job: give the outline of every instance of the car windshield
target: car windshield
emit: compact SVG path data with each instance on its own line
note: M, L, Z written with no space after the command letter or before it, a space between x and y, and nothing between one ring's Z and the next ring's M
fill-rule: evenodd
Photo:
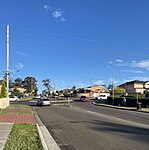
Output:
M49 101L49 99L40 99L44 101Z
M86 96L81 96L81 98L86 98Z
M10 96L10 98L14 98L14 96Z

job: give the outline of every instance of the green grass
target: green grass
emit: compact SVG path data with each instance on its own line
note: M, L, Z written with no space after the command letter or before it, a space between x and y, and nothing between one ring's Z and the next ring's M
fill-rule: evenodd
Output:
M10 106L4 109L0 112L0 114L9 114L13 113L18 114L31 114L32 112L29 106L25 105L17 104L10 104Z
M14 126L12 128L11 132L9 136L6 144L4 150L43 150L42 144L40 140L37 128L35 125L27 124L14 124Z
M21 109L29 109L29 106L25 105L17 104L10 104L10 106L6 108L10 109L17 108L17 107Z

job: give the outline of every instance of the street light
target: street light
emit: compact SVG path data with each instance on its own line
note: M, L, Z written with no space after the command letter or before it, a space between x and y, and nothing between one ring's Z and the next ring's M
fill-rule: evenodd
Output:
M7 101L9 98L9 25L7 25L6 32L6 76L7 90Z
M114 102L114 74L113 67L109 66L105 66L103 67L107 67L111 68L112 72L112 94L113 104Z

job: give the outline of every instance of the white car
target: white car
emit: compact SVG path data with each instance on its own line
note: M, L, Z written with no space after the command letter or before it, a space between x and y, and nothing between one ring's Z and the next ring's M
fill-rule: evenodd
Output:
M99 100L102 99L107 99L107 96L105 95L99 95L99 96L95 98Z
M21 100L16 96L10 96L9 99L9 101L16 101Z
M47 98L41 98L37 100L37 104L38 106L42 106L51 105L51 103L49 99Z
M101 94L94 99L101 100L99 99L103 99L105 100L109 97L107 96L110 96L110 93L99 93Z

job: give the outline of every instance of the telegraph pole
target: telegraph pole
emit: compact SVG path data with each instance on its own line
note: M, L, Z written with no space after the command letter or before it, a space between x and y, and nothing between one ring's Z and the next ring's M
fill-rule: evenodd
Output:
M7 25L6 32L6 76L7 90L7 99L9 99L9 25Z

